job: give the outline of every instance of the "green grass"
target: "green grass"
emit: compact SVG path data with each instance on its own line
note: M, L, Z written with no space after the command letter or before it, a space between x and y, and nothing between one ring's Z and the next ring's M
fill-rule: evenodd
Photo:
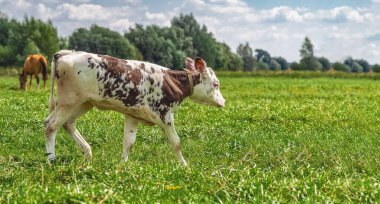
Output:
M38 91L34 89L26 93L19 91L17 78L0 77L0 203L83 202L145 202L188 202L201 203L270 202L277 201L281 203L296 202L308 203L323 202L380 202L380 196L380 82L369 79L353 79L317 78L310 79L281 77L248 77L230 78L220 77L223 94L228 102L225 109L210 108L186 101L176 115L176 127L181 140L184 156L190 167L182 167L177 161L159 128L141 126L138 131L137 141L128 163L121 163L123 128L123 115L113 112L91 111L78 121L78 128L92 147L94 158L90 161L84 159L72 139L61 130L58 135L56 150L57 160L53 165L46 162L43 120L48 114L48 91Z

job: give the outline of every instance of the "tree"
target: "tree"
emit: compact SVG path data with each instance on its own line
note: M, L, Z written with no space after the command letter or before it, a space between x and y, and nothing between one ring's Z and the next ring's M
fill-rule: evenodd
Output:
M332 67L335 71L351 72L351 68L345 64L338 62L337 62L333 64Z
M262 49L257 49L255 50L256 54L256 61L262 61L262 62L267 64L269 66L271 62L271 58L270 54L266 51Z
M355 60L351 57L347 57L344 61L344 64L351 68L351 72L370 72L371 70L371 68L369 64L366 60L363 59Z
M276 62L278 62L281 66L281 70L287 70L289 67L288 62L282 57L273 57L272 59L276 60Z
M227 69L233 71L239 71L243 69L243 63L244 63L242 58L238 55L234 53L230 52L229 55L229 62L227 64Z
M44 55L49 59L58 49L58 41L57 30L53 26L51 21L44 22L40 20L33 18L25 17L23 21L9 20L5 18L0 18L0 46L2 46L1 50L0 58L6 57L6 59L0 61L0 66L8 66L15 65L22 66L25 59L29 54L36 53L40 53Z
M171 22L171 26L179 28L183 30L186 37L190 37L192 39L193 47L195 51L195 55L202 57L207 63L207 65L211 67L215 67L215 61L218 55L218 49L216 43L217 42L211 33L209 33L205 25L201 26L196 20L192 14L188 15L179 14L181 15L178 17L174 17Z
M314 56L314 47L311 41L308 37L305 37L305 38L300 51L301 58L313 58Z
M322 71L327 71L331 69L331 64L329 60L327 58L323 57L320 57L316 59L321 63L322 67Z
M0 45L7 45L9 36L10 28L9 21L6 15L1 12L0 13Z
M344 64L348 66L348 67L352 67L354 62L353 58L349 56L350 57L348 57L344 60Z
M359 60L354 60L363 68L363 72L369 72L371 71L371 67L370 65L366 60L362 59L357 59Z
M237 49L237 53L243 60L243 70L246 71L252 71L254 70L255 60L252 54L253 54L252 49L247 41L245 44L240 44Z
M69 48L71 49L101 54L105 54L121 58L129 58L138 59L139 53L137 49L125 38L120 34L107 28L102 27L97 25L92 25L88 31L86 28L80 28L75 31L69 38Z
M321 64L314 56L314 47L312 43L308 37L305 37L305 39L302 45L300 52L301 58L300 65L300 69L303 70L311 70L318 71L322 69L322 65Z
M380 72L380 65L378 64L376 64L372 66L372 70L375 72Z
M281 65L274 59L272 59L270 63L269 69L273 71L278 71L282 70L281 67Z
M69 45L69 39L66 37L59 37L59 41L58 44L59 50L66 49L68 49Z
M306 58L302 58L300 62L300 70L307 70L318 71L322 70L322 64L315 58L308 57Z
M301 70L300 64L297 62L292 62L290 65L290 69L293 70Z
M258 71L269 71L269 67L268 64L265 63L261 61L257 62L255 65L255 69Z
M352 65L351 70L353 72L358 72L356 73L360 72L363 72L363 68L360 64L355 61L354 61Z
M185 37L183 30L176 28L161 28L155 25L152 25L144 27L144 26L138 24L133 28L131 28L129 32L125 33L125 37L131 41L131 43L135 45L141 53L144 59L144 60L159 64L168 67L175 69L182 69L184 66L184 60L187 56L194 57L194 52L192 48L192 39Z

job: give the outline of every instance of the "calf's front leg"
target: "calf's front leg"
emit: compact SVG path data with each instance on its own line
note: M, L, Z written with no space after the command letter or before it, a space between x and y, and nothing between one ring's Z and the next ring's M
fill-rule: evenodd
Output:
M126 162L128 159L128 155L129 155L132 148L136 139L136 136L138 124L138 120L135 119L127 115L125 115L124 133L123 146L122 161Z
M184 159L181 151L181 147L180 140L175 130L173 121L167 124L169 124L170 125L165 125L162 127L165 133L166 137L167 137L172 148L176 155L178 160L185 166L187 166L187 163L185 159Z

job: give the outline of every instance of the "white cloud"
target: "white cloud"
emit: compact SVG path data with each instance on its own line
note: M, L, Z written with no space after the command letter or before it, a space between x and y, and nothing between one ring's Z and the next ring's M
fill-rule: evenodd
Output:
M74 20L104 20L109 19L112 15L112 14L109 9L106 8L99 5L91 4L82 4L77 6L71 4L65 3L56 9L61 11L61 13L65 13L69 19Z
M115 30L121 32L127 31L129 27L133 26L134 23L129 20L130 19L124 18L126 19L120 19L113 22L110 22L112 23L108 26L113 30Z

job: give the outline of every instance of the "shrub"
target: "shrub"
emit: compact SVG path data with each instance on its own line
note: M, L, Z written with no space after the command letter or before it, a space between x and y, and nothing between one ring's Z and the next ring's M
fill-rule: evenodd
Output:
M255 66L257 71L268 71L269 69L269 68L268 64L265 63L261 61L257 62Z
M372 70L375 72L380 72L380 65L378 64L376 64L372 66Z
M282 64L279 64L276 60L272 59L269 67L271 69L269 70L276 71L281 71L282 70L281 65Z
M333 64L332 67L334 70L339 71L347 72L351 72L351 68L348 66L342 63L338 62L337 62Z
M356 73L363 72L363 68L360 64L355 61L354 61L351 68L351 71Z

